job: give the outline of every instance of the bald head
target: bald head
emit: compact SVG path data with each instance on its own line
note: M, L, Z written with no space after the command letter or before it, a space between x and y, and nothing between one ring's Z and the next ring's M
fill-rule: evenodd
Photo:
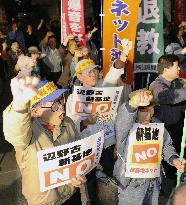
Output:
M185 183L183 184L176 189L174 191L171 195L169 201L170 202L166 205L185 205L186 203L186 185Z

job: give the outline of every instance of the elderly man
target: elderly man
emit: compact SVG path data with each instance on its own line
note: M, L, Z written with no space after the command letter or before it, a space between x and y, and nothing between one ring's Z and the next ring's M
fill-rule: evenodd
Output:
M61 205L75 193L75 186L79 186L86 181L84 177L78 177L72 180L72 184L62 186L44 192L40 192L39 187L39 174L37 162L37 153L38 151L74 141L78 139L74 124L70 118L64 116L64 102L62 97L60 96L67 91L63 89L57 89L53 82L43 81L39 82L38 78L30 76L23 78L14 78L11 82L11 86L13 97L12 103L8 106L4 112L4 132L6 140L10 142L14 147L16 151L16 157L22 176L22 192L27 200L29 205L44 205L48 204L53 205ZM38 90L36 93L36 86ZM30 104L31 106L31 112L30 109Z
M136 205L134 204L143 205L158 205L158 201L162 178L161 158L164 158L168 163L177 168L179 172L184 172L184 165L185 161L181 163L178 155L172 145L172 141L167 131L159 120L153 117L154 113L154 107L152 101L152 95L149 91L139 90L132 93L129 102L125 103L119 108L115 124L116 128L117 151L118 157L116 162L114 171L116 178L120 181L123 186L122 190L119 190L119 205Z

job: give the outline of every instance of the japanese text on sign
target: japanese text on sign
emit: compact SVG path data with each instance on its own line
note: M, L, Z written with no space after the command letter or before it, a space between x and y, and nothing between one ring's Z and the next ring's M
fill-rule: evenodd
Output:
M138 123L135 123L130 133L129 137L129 141L127 157L126 170L126 174L125 172L126 177L137 178L151 178L158 177L160 174L160 170L161 156L163 143L164 125L163 123L151 123L147 125L142 125Z
M46 150L42 150L37 153L38 157L39 178L40 182L40 189L42 192L62 185L70 183L72 178L78 175L84 175L90 171L98 164L101 154L103 146L104 136L104 132L102 131L88 137L84 139L67 144L51 148Z
M73 98L73 104L74 102L73 109L73 113L76 114L83 116L89 115L93 113L103 114L115 112L117 110L119 101L121 95L122 87L113 87L105 88L107 87L99 88L95 88L97 87L92 88L88 88L80 86L76 86L74 87ZM112 92L110 92L110 89L112 89Z

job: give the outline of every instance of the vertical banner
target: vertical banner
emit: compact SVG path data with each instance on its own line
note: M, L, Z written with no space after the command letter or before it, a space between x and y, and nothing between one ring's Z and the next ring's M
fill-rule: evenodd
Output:
M185 13L186 9L186 1L184 0L174 0L174 16L173 21L175 25L178 25L182 22L180 21L185 21L186 19L186 11Z
M85 33L84 14L84 0L61 0L62 11L61 16L62 20L61 18L62 38L62 42L68 34L72 34L76 37L78 42L81 46L86 44L85 41Z
M147 0L142 0L140 6L139 12L137 32L136 37L135 58L134 69L134 73L149 72L157 72L157 65L158 59L164 52L163 30L163 1L161 0L153 0L155 1Z
M108 72L110 64L119 57L123 49L121 45L121 40L125 38L130 39L133 43L133 48L130 52L128 59L128 62L126 66L126 79L125 83L130 84L132 84L133 78L133 66L134 52L134 48L136 32L137 19L138 15L139 3L140 0L130 1L132 0L104 0L103 3L103 12L105 16L103 18L103 69L104 75Z

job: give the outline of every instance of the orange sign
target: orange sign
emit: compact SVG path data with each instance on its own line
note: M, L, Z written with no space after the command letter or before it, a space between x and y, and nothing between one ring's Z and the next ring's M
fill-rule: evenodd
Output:
M126 38L132 41L133 45L132 49L129 54L127 66L126 64L126 73L127 77L125 83L130 84L132 84L133 80L133 67L134 53L134 49L136 34L137 22L138 16L138 12L140 0L130 1L132 0L125 0L121 1L115 0L106 0L108 1L104 1L104 3L103 8L105 16L103 18L103 49L104 47L103 54L103 71L105 76L107 73L112 62L119 57L123 49L121 45L121 40L125 38Z
M88 114L97 113L103 113L110 112L112 103L112 101L106 102L84 102L76 101L75 108L75 112L78 113L84 113Z
M50 170L50 171L44 173L45 179L45 187L50 187L50 186L64 182L76 177L78 173L83 175L89 170L90 170L93 165L95 155L94 154L82 160L72 164L68 166L62 167L54 170Z
M133 163L143 164L146 163L157 163L159 162L158 157L159 159L158 155L159 151L159 144L151 144L143 145L139 144L141 145L133 145L132 164Z

